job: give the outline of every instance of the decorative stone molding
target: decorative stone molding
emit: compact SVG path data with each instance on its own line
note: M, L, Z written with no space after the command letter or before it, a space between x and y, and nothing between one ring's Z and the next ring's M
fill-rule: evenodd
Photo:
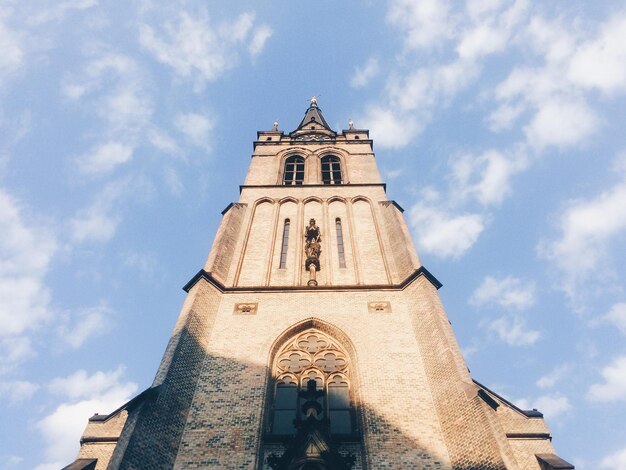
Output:
M236 315L256 315L258 310L258 303L235 303L233 314Z
M368 312L371 313L392 313L391 304L390 302L386 301L379 301L377 302L369 302L368 305Z

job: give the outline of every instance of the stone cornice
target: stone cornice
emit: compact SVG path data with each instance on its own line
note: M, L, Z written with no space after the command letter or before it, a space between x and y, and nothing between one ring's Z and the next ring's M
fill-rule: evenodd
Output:
M307 292L330 291L362 291L373 290L377 291L386 290L396 291L404 289L419 277L423 277L427 280L438 290L442 285L425 267L421 266L403 281L398 284L338 285L320 286L311 287L309 286L257 286L235 287L227 287L210 273L202 269L182 288L187 292L202 278L223 293L256 292L270 292L293 291Z
M333 185L319 184L313 184L291 185L286 185L282 184L278 185L239 185L240 193L245 189L251 188L255 189L260 188L286 188L292 190L295 188L331 188L354 187L381 186L386 193L386 183L348 183L344 184Z

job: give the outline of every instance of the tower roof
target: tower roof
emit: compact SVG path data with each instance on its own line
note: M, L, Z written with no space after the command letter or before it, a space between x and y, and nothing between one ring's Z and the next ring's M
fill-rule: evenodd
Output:
M308 109L306 110L305 115L298 127L294 132L302 129L306 126L312 123L316 123L319 124L329 131L332 131L325 119L324 119L321 108L318 107L316 98L315 96L311 98L311 103Z

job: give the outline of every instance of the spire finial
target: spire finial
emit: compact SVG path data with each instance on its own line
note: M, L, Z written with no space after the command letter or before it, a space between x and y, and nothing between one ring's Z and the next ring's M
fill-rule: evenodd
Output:
M317 107L317 100L316 96L312 96L311 100L310 100L312 108L313 107Z
M278 120L275 120L273 124L274 127L273 128L274 131L278 131L278 128L279 124Z

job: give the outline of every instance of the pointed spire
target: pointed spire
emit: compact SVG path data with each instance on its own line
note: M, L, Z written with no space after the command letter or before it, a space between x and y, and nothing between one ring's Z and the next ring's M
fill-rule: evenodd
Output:
M319 124L328 130L332 131L325 119L324 119L321 108L319 108L317 103L317 99L314 95L310 101L310 106L306 111L303 119L296 130L300 130L313 122Z

